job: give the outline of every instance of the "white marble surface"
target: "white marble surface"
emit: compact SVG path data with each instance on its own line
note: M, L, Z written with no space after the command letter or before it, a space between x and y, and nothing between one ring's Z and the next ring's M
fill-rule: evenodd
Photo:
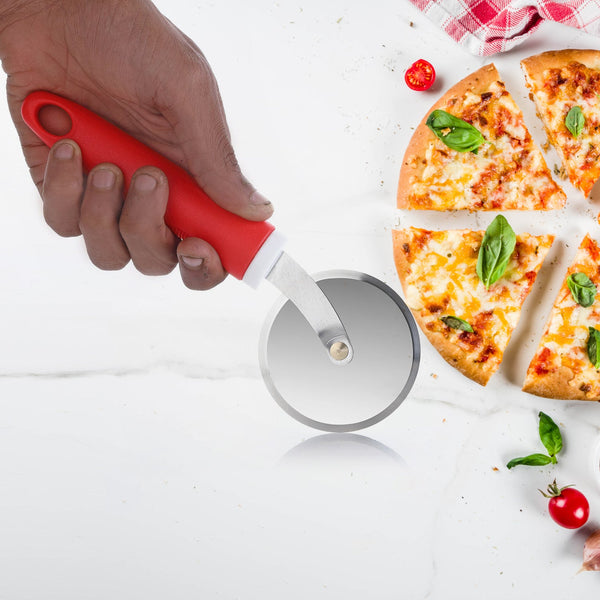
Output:
M255 293L232 279L208 294L186 291L176 275L146 279L130 267L116 274L97 271L87 260L81 239L61 240L46 228L4 104L0 108L0 186L2 190L0 424L0 598L4 600L205 599L455 599L590 598L600 590L600 573L578 573L585 533L600 525L600 479L590 455L600 436L599 405L542 400L520 392L520 384L565 267L585 230L600 237L594 218L599 200L587 203L568 187L569 207L558 214L511 216L515 230L554 231L557 240L512 341L506 362L484 390L451 370L425 340L417 383L405 403L387 420L358 434L326 435L292 421L270 398L259 375L256 347L261 324L277 294L266 285ZM400 291L392 260L390 231L397 222L421 222L435 227L486 226L490 215L398 215L395 209L395 188L401 158L415 124L444 89L484 63L456 46L404 0L386 1L158 0L157 5L204 50L219 80L239 159L247 175L276 205L275 223L289 238L289 252L310 271L345 268L368 272ZM518 69L518 59L545 49L599 46L600 40L570 29L546 24L526 43L494 61L524 112L535 138L544 141ZM564 484L574 483L589 496L592 512L589 528L578 532L563 530L549 519L539 491L556 477ZM566 446L556 467L505 470L507 459L539 448L536 413L542 409L561 424ZM430 93L412 93L403 83L404 68L422 56L438 69L438 82Z

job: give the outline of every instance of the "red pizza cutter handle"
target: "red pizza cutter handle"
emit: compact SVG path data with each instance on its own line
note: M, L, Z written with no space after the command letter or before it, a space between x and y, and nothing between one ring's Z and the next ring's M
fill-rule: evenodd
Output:
M70 139L76 142L81 149L84 168L87 172L96 165L105 162L116 164L123 172L126 191L136 170L145 166L156 166L164 172L169 182L169 198L164 221L179 238L198 237L210 243L217 251L225 269L237 278L242 279L254 257L275 229L270 223L248 221L222 208L210 199L186 171L107 121L80 105L62 97L43 91L36 91L27 96L22 106L22 117L35 134L49 147L61 139ZM65 135L56 135L46 130L42 125L39 118L40 110L48 106L58 107L67 113L71 121L71 128Z

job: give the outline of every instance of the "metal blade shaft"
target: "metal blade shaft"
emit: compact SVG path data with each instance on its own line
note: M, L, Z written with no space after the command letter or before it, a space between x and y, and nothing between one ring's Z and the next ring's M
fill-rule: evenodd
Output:
M266 277L277 288L294 304L306 319L321 341L333 362L340 365L347 364L352 359L353 353L351 344L346 331L337 313L327 297L311 276L286 253L283 252Z

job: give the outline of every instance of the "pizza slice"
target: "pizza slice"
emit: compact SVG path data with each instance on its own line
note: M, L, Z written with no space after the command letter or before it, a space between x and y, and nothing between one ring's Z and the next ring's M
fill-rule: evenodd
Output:
M571 183L587 197L600 173L600 50L589 50L565 49L565 50L545 52L525 59L520 63L540 118L544 125L549 141L556 149Z
M393 231L394 259L406 300L423 332L445 360L464 374L481 385L485 385L501 363L504 351L517 324L523 304L532 287L542 263L554 239L553 235L514 234L504 217L499 214L486 231L458 230L434 231L412 227Z
M553 306L539 346L528 368L523 390L539 396L560 399L587 400L600 400L600 298L596 295L600 286L600 247L586 234L570 267Z
M441 210L465 209L474 210L486 210L529 209L542 210L563 208L566 198L564 193L552 178L544 158L525 125L522 113L506 89L494 65L490 64L469 75L446 92L417 127L405 153L400 172L397 200L398 208Z

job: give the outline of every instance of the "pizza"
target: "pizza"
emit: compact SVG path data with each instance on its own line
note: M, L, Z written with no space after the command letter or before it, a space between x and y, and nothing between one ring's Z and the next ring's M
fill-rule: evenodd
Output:
M522 68L539 116L543 123L550 143L555 147L570 181L577 188L587 197L600 174L600 50L587 50L567 49L542 53L520 61Z
M552 309L538 348L528 368L523 390L541 396L559 399L588 400L600 400L600 297L596 294L600 286L600 247L586 234L581 244L561 286Z
M473 210L545 210L563 208L566 196L553 179L541 151L534 142L524 122L522 113L505 87L494 65L489 64L476 71L448 90L431 109L416 128L405 153L400 173L397 197L398 208L440 210L468 209Z
M486 231L458 230L435 231L413 227L393 231L394 259L406 301L422 331L445 360L468 377L482 385L486 385L501 363L505 349L519 318L522 306L532 287L544 259L555 238L551 235L514 234L503 215L498 215Z

